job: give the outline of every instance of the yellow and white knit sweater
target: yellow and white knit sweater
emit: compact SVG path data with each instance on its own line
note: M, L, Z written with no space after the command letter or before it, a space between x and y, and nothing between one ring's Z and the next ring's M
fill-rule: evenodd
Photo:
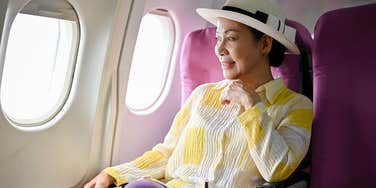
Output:
M107 168L104 171L115 178L117 186L144 177L150 177L156 179L165 179L167 183L165 185L170 188L203 188L206 181L211 188L244 188L253 187L266 181L275 182L286 179L296 168L308 150L310 140L312 119L312 103L309 99L286 88L281 79L275 79L255 89L263 101L246 110L238 104L221 105L219 98L222 90L227 84L226 80L216 83L202 85L196 88L174 119L172 127L166 136L163 143L156 145L152 150L145 153L140 157L131 162Z

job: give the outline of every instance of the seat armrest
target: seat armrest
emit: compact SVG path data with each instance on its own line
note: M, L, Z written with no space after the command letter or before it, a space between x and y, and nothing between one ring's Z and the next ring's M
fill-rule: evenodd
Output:
M256 188L276 188L279 186L275 184L279 184L277 183L265 183L261 185L256 185Z
M261 185L256 185L256 188L289 188L291 185L291 188L295 188L308 187L308 186L310 182L310 176L308 173L300 171L296 171L298 172L294 172L289 178L285 180L280 182L276 182L270 183L268 182Z

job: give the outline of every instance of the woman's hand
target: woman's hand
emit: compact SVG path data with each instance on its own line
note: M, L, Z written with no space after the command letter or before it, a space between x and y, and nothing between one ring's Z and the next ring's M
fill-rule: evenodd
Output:
M93 179L84 186L84 188L108 188L111 184L115 183L115 179L106 173L102 171L101 173L100 173Z
M240 80L231 80L227 86L224 89L221 94L221 95L220 99L222 104L228 104L233 103L238 104L244 106L245 110L250 108L254 105L261 101L260 97L259 96L255 91L255 89L247 85L243 82Z

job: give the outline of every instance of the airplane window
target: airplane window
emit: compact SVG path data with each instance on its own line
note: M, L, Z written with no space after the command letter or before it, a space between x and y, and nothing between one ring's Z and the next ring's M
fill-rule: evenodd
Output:
M145 15L142 19L140 26L132 61L126 97L126 104L130 110L136 113L146 112L156 106L158 100L161 100L163 91L167 88L166 84L169 76L171 60L171 56L173 49L175 34L174 25L170 15L166 10L156 10Z
M4 67L1 88L1 105L8 119L12 122L22 126L33 126L42 124L53 118L56 113L61 109L69 93L71 85L74 66L78 48L79 34L79 27L77 15L72 6L63 0L59 0L60 4L53 4L54 1L32 1L23 8L16 16L12 24L10 31L6 50ZM52 3L48 6L39 3L48 3Z

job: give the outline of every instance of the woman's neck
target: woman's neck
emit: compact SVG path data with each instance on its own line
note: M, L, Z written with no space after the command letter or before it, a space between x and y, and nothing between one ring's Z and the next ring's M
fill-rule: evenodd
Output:
M264 84L274 79L273 78L269 65L267 63L267 66L263 66L262 68L255 69L250 73L246 75L239 77L239 79L246 83L248 86L254 89L255 89Z

